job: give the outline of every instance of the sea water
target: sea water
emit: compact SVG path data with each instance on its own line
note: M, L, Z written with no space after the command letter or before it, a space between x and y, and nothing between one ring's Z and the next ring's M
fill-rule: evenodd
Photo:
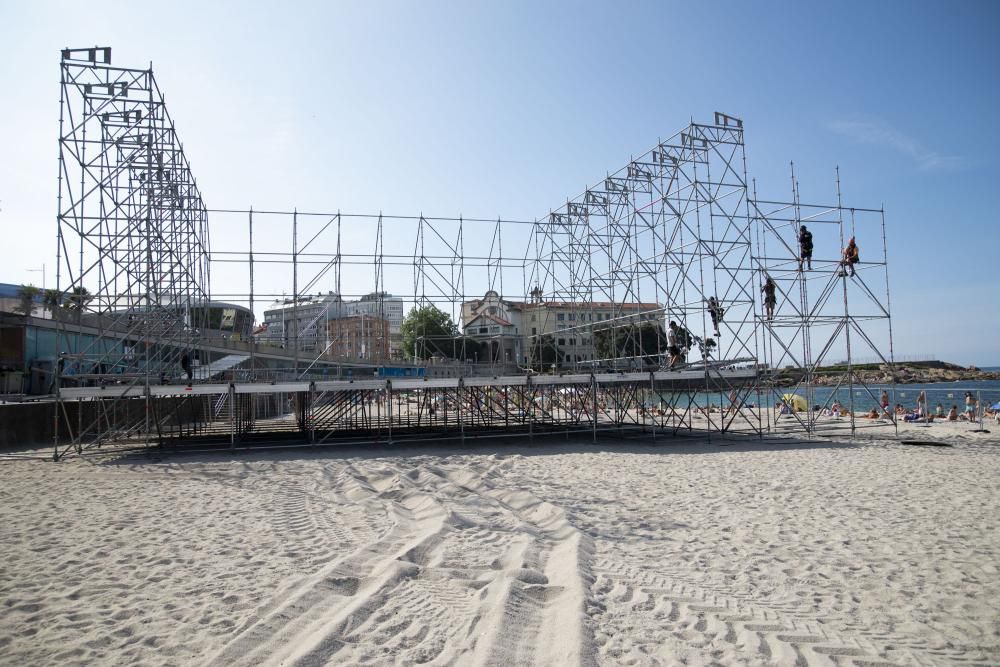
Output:
M782 394L795 393L808 399L812 404L827 408L837 399L846 408L866 412L877 405L883 388L889 395L890 406L901 404L911 410L915 408L918 395L922 391L926 392L929 409L933 412L940 402L946 413L954 404L960 413L965 410L965 392L969 391L979 400L981 408L1000 403L1000 381L995 380L933 383L898 384L894 386L877 384L834 387L824 386L814 386L809 397L804 387L776 388L772 391L753 392L743 400L748 403L772 406L779 401ZM711 405L729 405L728 391L710 393L698 392L694 397L694 404L704 407ZM687 405L686 394L681 394L679 405ZM662 392L663 400L670 401L667 392Z

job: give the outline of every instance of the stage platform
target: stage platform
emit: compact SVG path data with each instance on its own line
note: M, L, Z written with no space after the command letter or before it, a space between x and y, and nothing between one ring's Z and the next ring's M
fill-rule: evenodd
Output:
M720 382L729 385L740 385L752 382L758 373L753 368L741 369L703 367L673 371L661 370L649 372L536 374L462 377L458 378L386 378L332 381L264 383L223 383L150 385L147 392L153 397L229 394L231 389L237 395L256 394L366 391L388 389L392 391L421 390L444 390L468 387L587 385L593 382L600 386L650 382L659 386L668 385L680 391L695 391L708 388ZM137 398L146 395L146 386L137 384L129 386L111 384L102 386L61 388L60 393L63 400L84 399Z

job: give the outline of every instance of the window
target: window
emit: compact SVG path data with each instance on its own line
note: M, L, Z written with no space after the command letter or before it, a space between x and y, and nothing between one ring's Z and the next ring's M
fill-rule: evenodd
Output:
M570 313L568 317L569 320L571 321L575 321L576 317L576 314L574 313Z
M537 330L536 327L532 327L531 329L531 333L532 335L536 335L537 334Z
M576 344L576 339L574 338L570 338L569 341L569 345L571 346L575 346Z
M535 322L536 320L536 314L532 314L530 320L531 322Z
M563 338L559 338L558 341L558 345L560 346L564 346L565 344L565 339Z
M479 334L487 334L488 332L488 327L479 327Z
M560 321L564 321L565 319L565 314L563 313L558 313L557 316L557 320Z

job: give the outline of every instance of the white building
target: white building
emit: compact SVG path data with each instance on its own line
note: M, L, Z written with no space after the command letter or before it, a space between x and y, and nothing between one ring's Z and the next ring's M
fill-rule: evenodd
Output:
M367 294L355 301L346 301L338 294L329 291L326 295L305 295L296 300L289 298L274 302L264 311L264 324L267 328L257 336L260 342L291 349L297 338L300 351L318 354L327 351L331 344L329 337L329 322L337 319L358 316L366 316L384 319L389 323L389 354L394 357L401 355L402 341L403 299L384 292L375 292Z
M260 342L291 349L298 339L299 350L318 353L325 350L327 343L328 320L340 317L343 313L343 302L340 296L332 292L325 295L303 295L297 299L291 298L283 299L270 304L264 312L264 324L267 328L257 336Z
M529 363L535 347L548 343L556 349L566 364L599 361L594 338L595 331L645 322L654 322L664 326L665 309L657 303L568 302L543 300L541 290L532 290L530 303L507 300L491 289L481 298L462 303L462 330L465 335L489 345L490 361L523 364Z
M462 303L462 328L463 334L487 346L483 353L487 356L481 360L493 363L521 364L526 362L527 353L524 344L524 331L522 327L523 312L526 304L502 299L496 291L490 289L482 298Z

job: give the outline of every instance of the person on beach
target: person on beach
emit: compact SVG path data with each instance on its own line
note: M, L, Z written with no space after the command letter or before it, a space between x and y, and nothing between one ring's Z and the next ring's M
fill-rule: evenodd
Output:
M887 391L883 390L880 396L880 405L882 409L885 414L889 414L889 397Z
M835 417L840 417L843 407L839 400L835 399L835 400L831 407L832 412Z
M813 240L811 232L808 231L805 225L801 225L798 236L798 240L800 253L799 262L799 271L803 271L803 262L806 262L808 270L812 270L811 261L813 250Z
M976 401L971 392L967 391L965 394L965 409L967 417L969 421L975 421L976 409Z
M935 417L939 418L943 418L945 415L943 404L939 403L935 409Z
M719 303L714 295L707 299L707 306L713 325L713 330L716 337L720 337L719 328L719 323L723 320L724 310Z
M916 413L920 415L926 414L926 404L927 400L925 391L921 391L918 395L916 402Z
M919 408L915 412L905 415L904 420L906 422L916 422L924 420L929 423L933 423L934 417L932 416L927 416L925 420L924 412L923 414Z
M772 321L774 316L774 311L776 304L776 285L771 277L767 274L766 279L761 291L764 293L764 301L766 313L766 317L768 321Z
M854 237L852 236L849 241L848 245L843 250L842 268L839 275L842 277L847 277L847 270L849 270L849 274L852 278L856 275L854 265L859 262L859 250Z
M953 405L949 411L947 415L947 420L953 422L957 422L959 418L958 412L957 405Z

